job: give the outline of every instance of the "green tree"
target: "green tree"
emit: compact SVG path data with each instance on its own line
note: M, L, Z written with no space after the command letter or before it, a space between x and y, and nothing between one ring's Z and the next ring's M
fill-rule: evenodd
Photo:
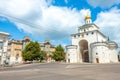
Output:
M45 60L46 54L46 52L42 51L40 53L40 58L41 62L43 60Z
M55 49L55 51L52 56L52 58L56 61L60 61L65 60L65 55L64 48L60 45L58 45Z
M40 52L40 46L38 42L31 42L27 45L26 46L24 50L23 49L23 54L22 55L24 60L27 61L27 60L30 61L35 60L39 60L40 58L41 53L40 55L41 50Z

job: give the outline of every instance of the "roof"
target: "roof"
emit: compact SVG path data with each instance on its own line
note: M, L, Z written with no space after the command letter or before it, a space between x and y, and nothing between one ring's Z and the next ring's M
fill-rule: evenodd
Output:
M116 42L114 41L108 40L110 41L107 41L105 42L111 45L117 45L118 46Z
M45 45L50 45L50 48L55 48L55 46L50 43L46 42L48 43L39 43L41 47L45 47Z
M31 41L29 36L25 36L23 40L24 41Z
M96 25L92 23L93 24L84 24L84 25L79 27L79 29L83 29L93 27L93 25L97 27L98 29L100 28Z
M89 15L85 16L85 19L91 19L91 17L92 16Z
M8 36L11 34L4 32L2 32L0 31L0 34Z
M13 39L9 41L8 44L13 44L11 43L18 44L22 44L22 41L20 40L15 40Z
M103 33L97 30L95 31L99 32L103 37L107 38Z
M105 46L110 46L108 47L112 46L116 46L117 49L118 47L118 46L116 42L112 41L106 41L102 42L96 42L89 44L92 45L96 44L98 47L98 45Z

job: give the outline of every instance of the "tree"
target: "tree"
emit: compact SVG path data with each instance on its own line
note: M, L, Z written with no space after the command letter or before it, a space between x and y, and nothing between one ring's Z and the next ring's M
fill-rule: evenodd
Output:
M27 60L30 61L35 60L39 60L40 58L40 54L41 56L40 51L40 46L38 42L31 42L27 45L26 46L24 50L23 49L23 54L22 55L24 60L27 61Z
M58 45L55 49L55 51L52 56L52 58L56 61L60 61L65 60L65 55L64 48L60 45Z
M46 54L46 52L42 51L40 53L40 58L41 62L43 60L45 60Z

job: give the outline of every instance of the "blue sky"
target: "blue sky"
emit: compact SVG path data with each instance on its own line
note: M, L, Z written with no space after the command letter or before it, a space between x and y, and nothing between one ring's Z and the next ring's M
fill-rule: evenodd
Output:
M13 38L19 40L23 39L24 36L30 36L30 38L34 41L42 42L47 39L51 40L52 43L56 45L61 44L64 46L70 44L71 44L70 34L77 33L77 28L82 25L84 24L84 17L89 13L92 17L93 22L97 25L98 25L100 29L105 35L110 37L110 39L116 41L119 45L120 43L120 37L119 33L120 27L120 1L118 0L73 0L9 0L11 1L5 0L0 0L0 31L10 33L12 39Z

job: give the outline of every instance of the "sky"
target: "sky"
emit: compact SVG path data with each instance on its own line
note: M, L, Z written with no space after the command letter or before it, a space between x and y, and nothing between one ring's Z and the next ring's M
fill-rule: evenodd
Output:
M99 27L101 32L102 32L112 40L115 41L120 45L120 0L0 0L0 31L9 33L11 35L10 39L22 40L24 36L30 36L30 37L33 41L44 42L44 40L49 40L55 45L62 44L63 46L70 45L71 45L71 40L70 35L75 33L79 33L77 32L78 27L79 27L86 23L84 23L84 19L87 14L91 15L93 23L94 23Z

